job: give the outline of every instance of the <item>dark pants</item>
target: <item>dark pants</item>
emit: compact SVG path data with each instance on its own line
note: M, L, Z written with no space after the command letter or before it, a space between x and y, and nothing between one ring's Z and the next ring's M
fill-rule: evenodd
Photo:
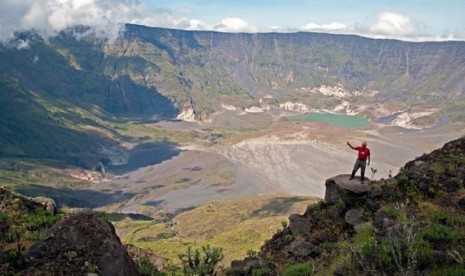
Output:
M366 160L361 160L357 159L354 166L351 176L351 178L355 178L354 177L358 169L361 168L361 178L363 182L364 180L364 178L366 166Z

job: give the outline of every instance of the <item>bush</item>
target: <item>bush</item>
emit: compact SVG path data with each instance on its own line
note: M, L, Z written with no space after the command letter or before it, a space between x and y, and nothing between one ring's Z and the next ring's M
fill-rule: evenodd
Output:
M157 275L158 271L158 270L153 264L147 257L143 257L136 259L135 262L138 268L139 272L141 276L153 276Z
M296 263L298 264L293 264L289 266L284 270L283 275L286 276L308 276L313 275L315 271L311 265L307 263Z
M11 215L8 212L0 211L0 243L1 243L6 239L11 219Z
M454 266L441 268L434 271L435 272L431 274L433 275L438 275L457 276L461 276L465 275L465 267L457 265Z
M460 234L451 228L447 226L440 224L432 224L422 232L423 236L426 240L433 242L443 242L448 243L455 242L460 239Z
M256 268L258 269L253 269L252 272L252 276L266 276L270 275L270 271L266 268Z
M222 248L212 248L208 245L202 248L203 254L200 253L199 249L196 249L193 253L191 248L189 246L187 253L179 255L179 259L182 261L183 267L183 271L184 275L216 275L216 267L223 258Z

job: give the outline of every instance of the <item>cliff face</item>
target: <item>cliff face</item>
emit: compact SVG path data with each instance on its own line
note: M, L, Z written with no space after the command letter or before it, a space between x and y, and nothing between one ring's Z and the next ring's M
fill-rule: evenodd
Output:
M185 103L192 103L198 118L221 109L221 103L249 106L265 96L272 96L278 99L304 99L322 95L315 91L322 87L343 87L345 92L368 96L375 92L377 99L408 102L412 104L433 104L462 99L465 94L465 42L430 42L416 43L391 40L377 40L354 36L311 33L275 33L241 34L187 31L127 25L124 35L112 45L103 43L91 37L85 37L77 40L68 32L46 42L35 36L22 38L30 40L30 49L20 51L9 48L0 48L2 75L18 79L25 87L50 95L76 99L97 105L113 113L152 114L175 117L172 112L178 112L170 100L180 109Z
M325 201L309 207L303 215L295 214L289 217L290 224L263 246L257 257L243 261L250 264L245 267L242 262L232 262L232 274L251 274L261 270L271 274L298 270L302 273L309 273L345 275L412 274L422 273L442 275L460 274L464 273L465 241L464 231L465 221L465 137L448 143L442 148L407 163L397 176L363 185L358 181L348 180L349 175L336 176L327 180Z
M84 32L85 28L63 33L46 41L37 35L26 33L19 38L29 42L29 48L19 50L9 47L0 46L0 104L1 110L0 155L10 157L45 157L88 168L96 167L105 156L99 151L119 144L117 130L108 121L154 120L178 118L191 121L209 121L214 113L226 110L269 110L270 107L301 106L300 110L322 110L361 115L375 119L411 110L421 118L408 117L421 125L434 125L444 113L454 120L463 120L465 76L465 42L414 43L390 40L377 40L353 36L307 33L288 33L235 34L227 33L185 31L128 25L122 37L111 44L86 35L77 39L72 33Z
M272 97L280 103L289 100L303 102L316 109L326 108L331 109L345 101L352 102L356 96L359 104L372 104L375 100L400 105L406 102L410 105L433 106L464 99L465 49L463 42L415 43L390 40L376 40L353 36L305 33L281 34L277 33L257 34L234 34L210 32L192 32L127 25L125 36L107 50L107 57L117 57L114 61L117 66L106 71L122 74L139 83L156 88L163 94L173 99L179 107L186 103L191 104L196 119L208 119L208 115L215 111L221 111L222 103L242 108L257 105ZM123 56L139 71L123 69L120 61ZM365 116L375 116L376 110L367 110Z

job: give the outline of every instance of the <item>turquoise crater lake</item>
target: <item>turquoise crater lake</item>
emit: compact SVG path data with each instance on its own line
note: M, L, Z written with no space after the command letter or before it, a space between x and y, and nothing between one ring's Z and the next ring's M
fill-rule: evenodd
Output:
M323 113L312 112L301 115L293 116L286 117L286 120L295 121L306 121L327 123L335 125L339 127L353 129L367 129L371 128L370 122L365 118L360 116L356 116L339 114Z

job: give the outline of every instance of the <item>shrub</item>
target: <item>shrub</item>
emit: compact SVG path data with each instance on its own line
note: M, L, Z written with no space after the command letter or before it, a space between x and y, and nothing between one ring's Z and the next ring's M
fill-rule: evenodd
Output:
M7 235L11 219L11 215L8 212L0 211L0 242L4 241Z
M445 225L450 226L464 226L465 224L465 217L457 215L452 214L449 212L441 210L436 210L438 211L433 212L433 221L436 223Z
M202 247L203 254L201 254L198 248L193 252L190 246L186 254L180 254L179 257L183 265L183 271L184 275L216 275L216 267L223 258L222 248L212 248L211 249L209 245Z
M293 264L289 266L284 270L283 275L286 276L309 276L314 274L314 269L310 264L306 263L296 263L298 264Z
M436 270L431 274L433 275L438 275L457 276L461 276L465 275L465 267L457 265L453 266L440 268Z
M416 250L416 254L419 268L420 267L428 265L431 265L431 261L434 260L434 251L432 247L431 243L420 238L421 239L416 239L418 240L414 242L414 247L410 250Z
M153 264L147 257L142 257L137 259L136 258L135 262L138 268L139 272L141 276L153 276L157 275L158 270Z
M447 226L440 224L432 224L422 232L424 238L429 241L434 242L455 242L460 239L460 234L451 228Z
M387 273L392 273L402 275L408 275L413 274L418 268L418 257L419 245L423 246L422 250L423 258L428 257L428 248L426 244L415 243L415 225L407 220L398 225L397 229L400 231L400 235L388 235L384 237L376 237L373 232L368 230L357 233L350 245L353 266L356 272L363 271L367 273L376 275L380 272Z
M270 275L270 271L266 268L256 268L258 269L253 269L252 272L252 276L266 276Z

